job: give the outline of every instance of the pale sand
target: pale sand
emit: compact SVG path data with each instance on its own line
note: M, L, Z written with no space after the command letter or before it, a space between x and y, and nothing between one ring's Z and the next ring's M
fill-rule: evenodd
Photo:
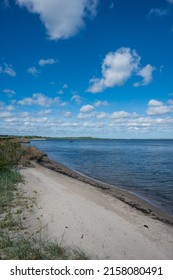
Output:
M21 172L25 179L25 183L22 187L28 196L32 196L37 190L37 205L33 214L27 218L27 224L33 232L37 229L42 229L42 237L46 239L55 239L65 245L77 247L85 251L88 256L92 259L173 259L173 227L157 220L155 220L112 196L104 193L100 190L90 185L85 183L47 169L37 164L35 168L30 168L22 169Z

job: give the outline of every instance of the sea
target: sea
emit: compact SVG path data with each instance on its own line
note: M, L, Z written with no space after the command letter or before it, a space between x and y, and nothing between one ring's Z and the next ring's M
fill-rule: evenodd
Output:
M103 182L128 191L166 212L173 215L173 140L106 140L100 139L82 140L78 139L70 140L69 139L57 140L52 139L50 140L44 140L31 141L31 144L43 151L52 159L84 175Z

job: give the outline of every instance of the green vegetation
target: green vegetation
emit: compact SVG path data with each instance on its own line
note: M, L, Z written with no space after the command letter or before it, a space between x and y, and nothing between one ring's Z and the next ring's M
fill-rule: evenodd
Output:
M35 197L30 198L25 196L21 188L19 188L18 183L24 181L18 171L19 167L25 165L25 166L29 164L30 160L37 159L44 155L32 147L25 147L15 141L7 140L0 140L0 259L15 259L19 260L30 259L34 260L53 259L87 259L86 254L79 249L66 248L57 242L50 240L46 241L41 239L41 232L32 233L26 227L23 222L26 218L26 213L32 213L35 201Z
M22 156L24 156L24 151L19 143L14 143L10 141L1 141L0 144L0 171L6 170L10 170L10 169L18 166L21 162Z

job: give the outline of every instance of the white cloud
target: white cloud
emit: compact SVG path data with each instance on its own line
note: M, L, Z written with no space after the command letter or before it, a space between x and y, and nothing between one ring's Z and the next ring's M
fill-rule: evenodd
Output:
M15 77L16 75L16 73L12 67L12 65L7 65L9 64L4 63L4 73L12 77Z
M100 122L84 122L83 125L84 129L87 128L95 128L93 129L101 128L105 125L104 124Z
M164 106L163 104L163 106L153 107L149 107L147 111L147 114L151 116L154 115L161 115L169 113L172 111L172 108L168 106Z
M149 12L149 16L155 15L156 16L161 17L169 15L168 14L168 10L167 9L157 8L152 8Z
M0 66L0 74L3 73L8 75L12 77L15 77L16 75L16 73L12 67L12 65L6 63L5 62L3 66L4 67Z
M67 102L60 102L59 105L63 107L67 105ZM55 100L55 99L54 98L54 100Z
M103 112L98 112L96 115L97 120L98 119L102 119L107 117L107 113Z
M13 97L15 95L15 91L10 89L5 89L2 91L6 94L7 94L8 97Z
M130 48L126 48L122 47L115 52L108 53L103 61L102 66L102 78L94 78L90 80L90 84L91 84L87 91L94 93L101 92L106 88L110 88L123 85L131 76L132 74L138 70L139 65L140 61L140 57L135 50L131 50Z
M33 75L33 76L37 76L39 73L35 66L31 67L30 66L27 70L27 72Z
M59 89L57 92L57 94L64 94L64 90L68 88L68 85L66 84L65 83L62 87L62 89Z
M156 100L153 99L148 102L148 106L149 106L147 110L147 114L151 116L158 115L162 115L173 112L173 106L169 106L168 104L168 106L163 104L163 102Z
M69 111L65 111L67 112L62 112L62 116L66 118L70 118L72 115L73 114Z
M52 0L16 0L16 3L21 7L26 7L29 12L38 14L47 31L49 38L53 40L66 39L73 36L78 33L80 29L84 27L84 19L89 15L96 16L96 11L97 5L99 0Z
M156 107L154 106L158 107L156 106L162 106L163 104L163 102L153 99L152 99L148 102L148 106L151 106Z
M46 96L41 93L35 93L31 96L33 97L29 97L22 100L18 101L18 105L19 104L23 106L27 105L29 106L34 105L38 105L44 107L49 107L53 104L55 103L59 103L60 101L61 100L57 97L58 98L50 98Z
M53 111L50 109L46 109L48 110L43 110L39 112L38 113L39 116L43 116L48 115Z
M108 102L105 100L106 101L101 101L99 100L97 101L93 104L97 107L104 106L108 106Z
M169 99L171 100L168 100L168 103L171 105L173 105L173 100Z
M19 114L21 115L20 116L23 118L29 117L30 114L27 112L23 112Z
M75 101L77 104L81 104L82 101L80 96L78 95L73 95L71 99L71 101Z
M147 65L138 72L137 75L141 76L143 79L143 81L141 82L135 83L134 86L136 87L150 84L153 78L152 75L153 71L157 69L149 64Z
M40 59L38 63L38 65L42 67L46 65L51 65L56 63L58 62L54 59L51 58L47 59Z
M173 0L167 0L167 2L168 2L172 4L173 4Z
M6 111L2 112L0 112L0 117L2 118L6 118L14 116L13 115L13 113Z
M78 119L89 119L95 117L95 113L93 112L89 113L79 113L77 116Z
M96 116L96 113L93 111L94 109L88 107L87 109L87 107L83 109L84 108L80 108L83 110L81 111L80 109L80 112L77 116L78 119L88 119L92 118ZM88 106L90 106L89 104ZM83 107L85 107L84 105Z
M11 105L9 105L5 108L9 111L11 111L15 110L15 107Z
M95 109L94 106L90 105L85 105L81 107L80 110L81 113L89 113L93 111Z
M127 112L123 111L115 111L117 112L113 112L110 116L111 119L123 119L128 117L131 115Z

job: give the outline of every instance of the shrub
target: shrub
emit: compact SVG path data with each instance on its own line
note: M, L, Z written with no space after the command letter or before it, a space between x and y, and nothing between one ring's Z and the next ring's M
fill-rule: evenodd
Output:
M4 141L0 142L0 171L3 170L9 169L16 166L20 163L21 158L23 154L23 151L20 144L18 143L14 143L10 141Z

